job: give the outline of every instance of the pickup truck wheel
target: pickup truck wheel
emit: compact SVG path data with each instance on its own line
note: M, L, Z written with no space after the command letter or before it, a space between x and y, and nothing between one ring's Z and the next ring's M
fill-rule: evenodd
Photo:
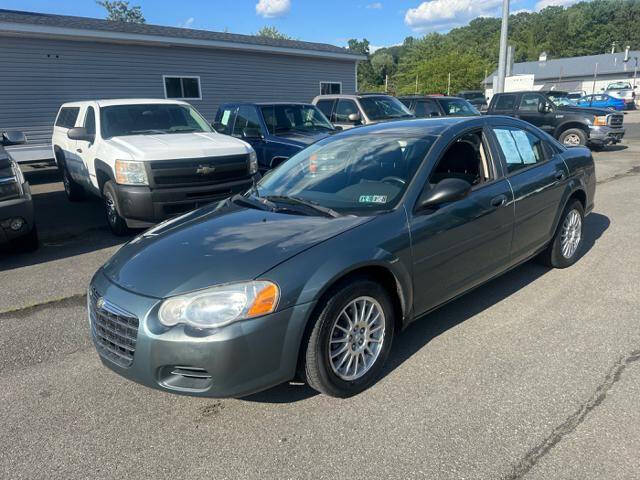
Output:
M394 333L394 312L389 295L381 285L368 279L363 278L341 286L333 290L318 316L310 321L315 321L305 344L303 342L305 378L309 386L325 394L336 397L349 397L361 392L370 386L379 376L390 351Z
M62 177L65 193L69 201L76 202L82 200L84 197L84 191L83 187L74 181L71 177L65 164L63 164L62 169Z
M587 142L587 137L584 131L578 128L574 128L572 129L568 129L561 133L559 140L562 144L568 147L585 146Z
M103 189L103 199L106 217L110 230L117 236L125 236L131 233L124 218L118 213L117 194L112 181L105 182Z
M574 264L578 259L580 248L583 242L583 230L584 210L582 205L578 200L573 200L568 204L564 210L554 237L546 249L542 253L539 258L543 264L553 268L566 268Z

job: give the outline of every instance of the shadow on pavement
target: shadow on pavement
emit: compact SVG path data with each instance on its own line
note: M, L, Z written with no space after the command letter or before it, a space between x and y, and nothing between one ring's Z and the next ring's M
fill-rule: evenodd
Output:
M385 377L424 347L433 339L450 329L507 298L522 288L528 285L547 273L551 269L530 261L451 302L414 322L395 338L394 344L381 378ZM306 385L287 383L257 394L242 398L246 401L272 403L286 403L299 401L319 394ZM592 213L585 219L584 230L584 240L579 259L589 252L609 227L610 221L608 217L598 213Z

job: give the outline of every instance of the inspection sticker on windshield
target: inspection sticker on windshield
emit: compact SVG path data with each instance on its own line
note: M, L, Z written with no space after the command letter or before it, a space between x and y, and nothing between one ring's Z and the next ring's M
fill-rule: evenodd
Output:
M376 203L383 204L387 202L387 196L385 195L361 195L359 198L359 203Z

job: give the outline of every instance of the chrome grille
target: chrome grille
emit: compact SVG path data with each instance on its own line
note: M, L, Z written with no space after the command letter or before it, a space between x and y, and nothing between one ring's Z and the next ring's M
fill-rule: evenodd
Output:
M619 114L611 114L613 115L609 115L608 122L609 125L613 127L619 127L623 125L624 116Z
M130 367L133 361L136 345L139 321L137 317L101 298L95 289L90 288L88 306L93 340L99 354L103 357L122 367Z

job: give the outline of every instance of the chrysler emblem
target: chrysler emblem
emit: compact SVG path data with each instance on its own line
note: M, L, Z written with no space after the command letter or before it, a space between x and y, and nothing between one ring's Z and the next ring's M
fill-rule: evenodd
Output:
M207 175L212 173L216 170L214 166L206 165L199 165L197 169L196 170L196 174L203 175Z
M105 302L104 298L102 297L100 297L96 302L96 308L100 310L103 309Z

